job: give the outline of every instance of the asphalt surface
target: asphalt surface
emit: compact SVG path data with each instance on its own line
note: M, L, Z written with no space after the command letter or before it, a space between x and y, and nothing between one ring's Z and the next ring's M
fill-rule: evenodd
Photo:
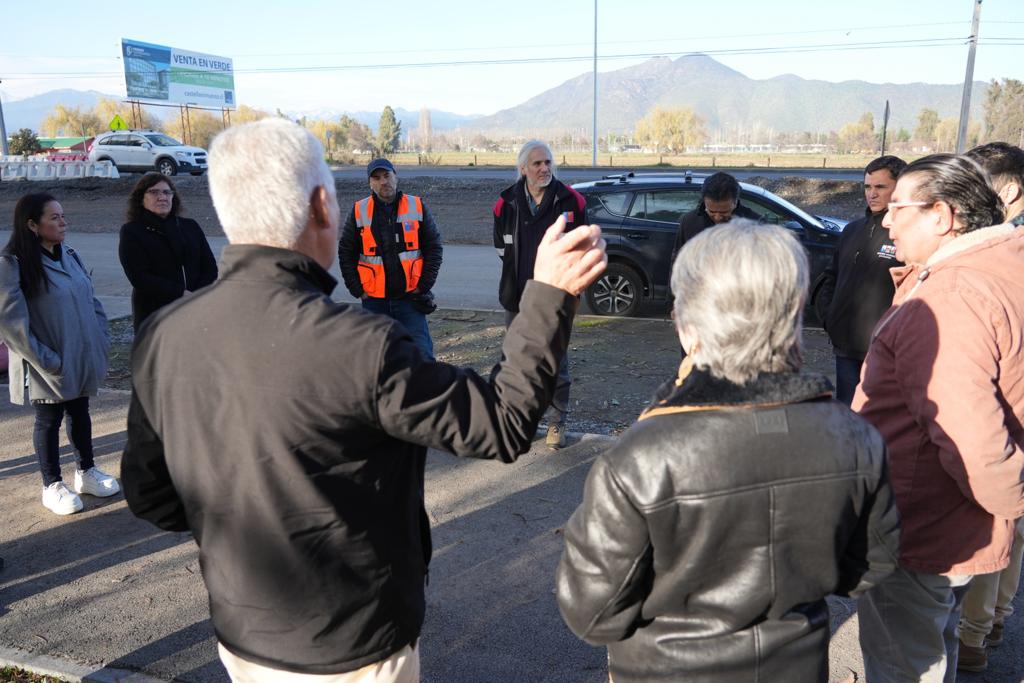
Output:
M438 306L452 309L497 310L501 308L497 296L500 273L500 263L493 247L476 245L444 245L444 265L433 290ZM131 287L118 260L118 235L114 233L75 233L72 229L67 236L66 243L77 251L92 274L95 289L110 319L131 314ZM355 301L344 286L336 261L329 272L340 281L333 294L334 300L350 302ZM213 253L219 260L221 252L227 241L225 237L208 237ZM648 307L648 314L654 317L664 317L664 311L655 307ZM0 230L0 244L6 244L10 231ZM583 312L588 312L584 303Z
M84 496L85 511L67 518L54 515L40 505L41 485L31 443L32 410L0 403L0 496L4 510L0 524L0 554L7 564L0 576L0 662L64 675L68 680L221 682L229 680L218 660L194 543L188 533L165 533L131 516L121 494L105 499ZM577 640L562 623L554 598L554 571L562 549L561 529L582 497L583 482L594 458L613 441L607 437L571 435L569 448L551 453L539 442L514 465L458 458L431 451L426 472L426 502L433 529L435 550L427 596L427 616L420 642L424 683L555 681L562 683L595 683L606 680L606 652ZM107 391L92 403L97 465L110 473L119 473L128 395ZM831 682L863 680L853 603L831 599L834 635L830 646ZM1024 618L1009 621L1004 645L992 654L989 673L960 676L961 681L1017 682L1024 676ZM66 442L61 452L66 479L74 459ZM1019 595L1015 607L1024 611L1024 600Z

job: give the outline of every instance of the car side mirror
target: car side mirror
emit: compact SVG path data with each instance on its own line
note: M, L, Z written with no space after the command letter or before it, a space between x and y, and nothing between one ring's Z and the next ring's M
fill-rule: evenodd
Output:
M147 142L142 145L144 149L151 150L152 148L152 144Z

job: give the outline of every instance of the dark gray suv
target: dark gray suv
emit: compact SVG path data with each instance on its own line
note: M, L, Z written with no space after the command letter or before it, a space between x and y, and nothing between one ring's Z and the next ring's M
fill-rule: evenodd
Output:
M644 304L667 302L670 297L669 281L672 253L681 215L698 207L705 175L692 174L638 173L633 172L572 185L587 199L588 222L600 224L608 246L608 266L605 272L584 294L591 311L600 315L626 316L635 315ZM811 266L811 283L815 282L830 261L846 221L810 214L782 198L754 185L741 182L741 204L761 215L763 222L781 225L794 232L808 252Z

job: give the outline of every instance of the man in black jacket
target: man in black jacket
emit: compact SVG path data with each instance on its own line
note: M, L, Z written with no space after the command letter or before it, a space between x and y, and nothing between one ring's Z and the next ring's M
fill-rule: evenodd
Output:
M695 209L681 216L673 251L673 257L686 242L704 230L715 225L726 223L734 217L747 218L757 221L763 219L760 215L740 203L740 184L731 174L718 172L705 179L702 186L700 203Z
M895 248L886 230L882 225L897 177L907 163L898 157L887 155L873 160L865 169L864 189L867 206L863 217L848 224L844 229L830 265L822 274L814 290L814 307L834 347L836 374L836 398L848 405L852 403L854 392L859 382L861 367L867 352L873 328L883 313L890 307L895 289L889 269L903 265L895 256Z
M520 301L527 282L533 277L537 250L547 227L560 216L565 218L567 230L586 223L586 201L580 193L555 178L556 167L550 147L542 141L532 140L524 144L518 155L518 181L503 191L494 206L494 244L502 261L502 270L499 287L499 300L506 312L506 328L520 311ZM567 354L559 367L558 382L547 415L546 445L556 449L565 445L565 424L568 411L571 379Z
M425 314L433 311L433 298L430 292L437 278L442 260L441 237L431 214L421 198L398 191L397 171L388 159L379 158L371 161L366 168L372 194L354 205L342 230L338 247L339 265L345 285L352 295L361 299L364 310L393 317L404 325L426 357L433 358L433 347Z
M133 395L121 472L127 501L134 514L166 530L191 531L196 541L222 660L234 679L265 680L280 672L366 676L390 668L399 682L418 680L417 644L424 616L424 582L432 549L423 493L426 447L509 462L527 450L554 387L580 291L600 274L606 261L599 228L586 225L563 236L561 219L547 231L539 248L532 281L524 289L519 316L508 331L502 360L489 379L424 357L400 323L330 299L336 281L327 273L336 252L340 216L332 178L316 138L293 122L274 118L227 129L210 146L210 190L229 243L223 254L221 277L215 284L154 314L140 329L133 355ZM265 163L258 175L251 172L256 154Z

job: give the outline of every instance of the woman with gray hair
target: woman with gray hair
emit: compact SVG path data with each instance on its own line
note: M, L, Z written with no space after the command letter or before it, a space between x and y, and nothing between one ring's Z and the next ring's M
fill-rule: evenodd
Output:
M828 680L829 615L824 596L863 591L894 570L898 539L898 517L889 488L883 440L868 424L831 397L831 387L825 377L801 373L801 323L808 282L808 258L797 240L785 229L741 219L705 231L686 244L675 261L672 277L678 335L688 354L677 377L661 387L652 405L612 448L598 458L588 477L583 501L565 528L566 547L557 573L557 597L564 620L577 635L594 645L608 645L610 677L616 681Z

